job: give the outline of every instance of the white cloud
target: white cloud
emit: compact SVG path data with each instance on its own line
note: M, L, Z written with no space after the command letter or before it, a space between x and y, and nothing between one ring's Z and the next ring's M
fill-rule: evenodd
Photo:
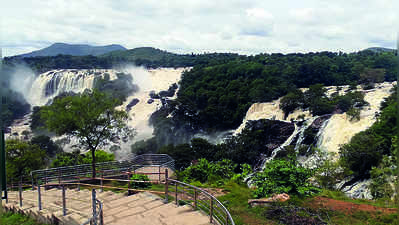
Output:
M55 42L82 43L101 45L114 43L123 45L128 48L150 46L182 53L186 52L223 51L253 54L261 52L301 52L328 50L350 52L378 45L393 47L398 29L398 19L399 1L391 0L345 0L327 1L313 0L295 1L287 0L273 1L255 0L251 1L233 0L206 1L202 0L143 0L38 0L34 1L22 0L19 1L7 1L2 4L2 16L1 43L4 55L12 55L43 48Z

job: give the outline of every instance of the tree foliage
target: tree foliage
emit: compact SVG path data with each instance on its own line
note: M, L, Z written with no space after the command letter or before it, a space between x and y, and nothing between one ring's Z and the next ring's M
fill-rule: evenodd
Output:
M292 194L302 196L309 196L316 192L320 191L318 188L314 187L309 183L309 179L313 176L314 172L310 169L301 166L296 163L292 160L279 159L275 159L268 162L264 170L258 173L256 173L253 179L256 189L254 193L256 198L267 197L273 194L277 194L282 193Z
M195 162L187 168L180 173L179 176L183 181L188 182L198 181L202 183L208 182L211 183L221 183L226 180L230 180L235 174L235 169L237 168L237 164L233 163L231 160L225 159L215 162L210 162L203 158Z
M43 150L37 145L22 141L18 140L11 140L6 140L6 159L7 157L6 163L7 179L9 180L13 179L15 181L22 177L26 177L30 176L30 171L41 169L45 167L46 163L46 154L44 150Z
M58 153L53 161L52 160L51 167L54 168L59 167L72 166L84 164L91 164L92 162L92 157L90 151L85 154L81 154L80 151L75 151L70 153L68 152L64 152ZM96 162L98 163L105 162L110 162L115 160L115 158L114 154L105 152L106 151L100 150L96 150L95 153Z
M52 157L53 157L58 153L62 152L62 148L52 141L49 136L41 135L37 136L34 136L29 143L38 145L41 148L39 149L45 150L47 156L51 158Z
M120 104L117 100L110 98L106 95L96 90L90 91L74 96L67 96L63 98L55 99L51 106L45 106L41 111L41 115L48 129L58 135L67 135L76 137L82 146L91 151L93 162L92 160L93 170L93 178L95 175L95 152L99 146L106 143L119 134L126 126L127 112L116 110L115 107Z
M238 127L251 104L257 102L268 102L283 96L290 92L295 94L289 94L282 104L287 113L300 106L295 100L302 97L293 91L298 88L303 88L315 85L305 97L305 102L309 102L308 106L315 115L330 113L335 109L323 95L316 95L324 90L315 84L323 84L327 86L351 84L359 82L360 74L371 70L379 74L374 81L379 83L381 75L379 71L385 70L385 80L390 81L394 80L397 62L395 62L393 53L375 53L367 51L357 53L347 54L326 52L302 54L262 54L254 56L237 58L220 64L196 66L191 70L183 74L177 100L179 104L175 114L180 119L176 122L183 121L187 122L196 129L219 130L234 129ZM384 63L383 59L388 60L390 63Z
M368 129L353 136L349 143L344 145L340 149L340 157L342 166L352 171L356 178L360 179L363 178L369 178L372 167L378 167L385 155L389 156L393 154L393 147L395 143L392 141L398 130L396 121L398 116L396 95L397 93L395 87L395 92L388 98L385 101L382 105L382 111L376 122Z

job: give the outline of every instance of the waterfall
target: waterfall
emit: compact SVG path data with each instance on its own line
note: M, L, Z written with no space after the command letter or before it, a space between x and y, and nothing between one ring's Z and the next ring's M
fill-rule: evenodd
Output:
M291 144L291 143L298 133L300 129L298 127L296 124L294 124L295 128L294 132L291 135L284 143L275 149L273 151L270 157L266 158L264 158L261 164L261 166L262 170L263 170L268 162L274 159L278 152L282 150L285 147Z
M298 131L299 135L298 139L295 144L295 150L298 150L304 140L305 136L305 130L310 127L317 118L319 118L319 116L315 116L315 117L310 118L304 122L304 125L300 127L300 130Z
M80 70L68 69L63 70L54 70L50 71L41 74L33 81L28 100L32 106L40 106L46 104L50 100L60 94L64 92L69 92L80 93L87 89L92 89L94 85L96 78L110 78L111 80L116 78L116 72L113 70L95 69L87 70L89 69Z

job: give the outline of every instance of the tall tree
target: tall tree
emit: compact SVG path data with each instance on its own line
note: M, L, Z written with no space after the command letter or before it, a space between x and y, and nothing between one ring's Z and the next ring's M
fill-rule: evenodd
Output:
M114 99L101 92L96 90L92 91L87 91L79 95L73 96L67 96L63 98L55 99L52 105L44 107L41 111L41 116L45 122L47 128L58 135L67 135L77 138L82 146L91 151L92 159L92 177L96 177L96 172L95 165L96 161L95 152L97 148L110 141L123 131L128 135L132 136L132 131L127 128L126 121L128 117L126 112L114 109L121 103L116 99Z
M45 163L46 154L44 150L41 150L39 146L34 144L30 144L30 143L18 140L11 140L6 141L6 155L7 161L6 163L8 179L16 179L21 178L25 176L29 176L30 172L34 170L40 169L44 167Z

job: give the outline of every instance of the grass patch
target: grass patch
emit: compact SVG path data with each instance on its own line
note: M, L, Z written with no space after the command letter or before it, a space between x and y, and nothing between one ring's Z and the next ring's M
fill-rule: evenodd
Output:
M2 213L4 214L0 215L0 224L5 225L45 225L43 224L37 223L36 221L29 217L24 215L15 213L8 212L6 213Z
M252 190L245 186L242 186L232 182L228 182L224 187L225 190L228 191L228 194L218 197L218 200L222 202L228 209L237 225L246 224L272 224L273 222L269 220L262 216L264 209L263 207L258 207L250 208L248 205L248 199L253 198L252 194Z

